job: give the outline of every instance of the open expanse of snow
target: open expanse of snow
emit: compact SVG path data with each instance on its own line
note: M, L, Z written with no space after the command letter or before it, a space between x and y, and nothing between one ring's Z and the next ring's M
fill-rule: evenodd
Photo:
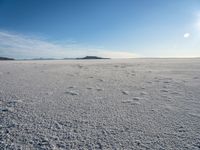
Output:
M187 149L196 150L200 149L200 59L125 59L123 60L74 60L52 61L4 61L0 62L0 149L53 149L57 150L62 149L156 149L163 150Z

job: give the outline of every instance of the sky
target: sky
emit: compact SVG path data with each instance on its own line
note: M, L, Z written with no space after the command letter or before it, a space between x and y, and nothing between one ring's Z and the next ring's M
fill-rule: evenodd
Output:
M104 57L117 58L152 57L200 57L200 0L0 0L0 56L19 58L36 58L40 57L53 58L65 58L80 57L88 55L92 55Z

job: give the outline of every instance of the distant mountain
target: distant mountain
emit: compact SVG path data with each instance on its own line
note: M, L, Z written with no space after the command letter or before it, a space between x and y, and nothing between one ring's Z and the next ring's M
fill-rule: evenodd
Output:
M109 58L105 58L94 56L88 56L81 58L76 58L79 59L111 59Z
M2 57L0 57L0 60L16 60L14 58Z
M41 58L34 58L30 60L57 60L54 58L45 58L39 57Z

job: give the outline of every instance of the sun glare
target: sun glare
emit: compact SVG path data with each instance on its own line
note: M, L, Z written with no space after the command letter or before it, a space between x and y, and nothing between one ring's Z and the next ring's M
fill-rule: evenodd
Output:
M190 37L190 33L185 33L184 36L184 38L189 38Z

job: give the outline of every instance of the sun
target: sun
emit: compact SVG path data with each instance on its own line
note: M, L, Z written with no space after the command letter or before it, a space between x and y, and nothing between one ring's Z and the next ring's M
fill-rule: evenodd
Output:
M184 38L189 38L190 37L190 33L185 33L184 36Z

